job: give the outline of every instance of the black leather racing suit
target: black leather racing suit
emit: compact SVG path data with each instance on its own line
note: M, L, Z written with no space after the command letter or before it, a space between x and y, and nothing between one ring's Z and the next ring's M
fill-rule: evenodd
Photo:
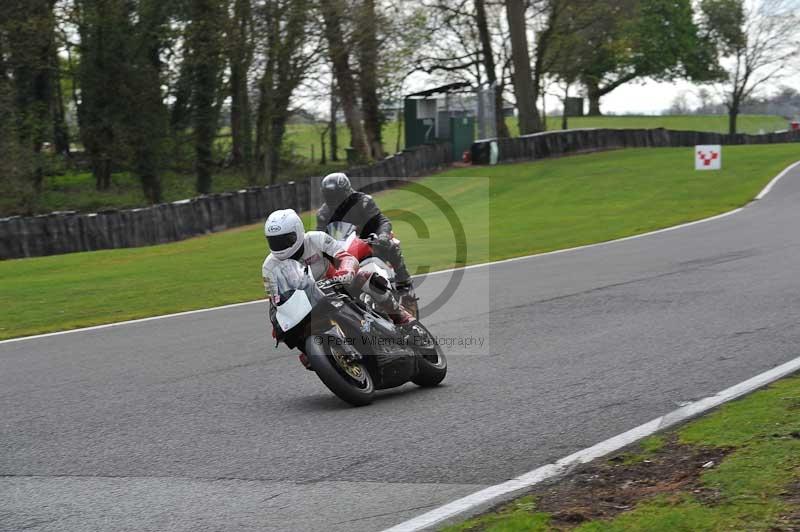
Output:
M317 230L326 231L328 223L342 221L350 223L357 227L360 238L366 238L371 234L391 236L392 225L389 219L382 213L371 196L360 192L354 192L340 205L332 209L329 205L323 204L317 212ZM376 255L392 264L395 269L397 282L402 283L410 281L410 276L403 259L400 247L389 238L380 240L373 248Z

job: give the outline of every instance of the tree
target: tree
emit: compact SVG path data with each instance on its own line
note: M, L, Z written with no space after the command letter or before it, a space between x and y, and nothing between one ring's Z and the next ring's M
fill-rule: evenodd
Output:
M380 111L378 91L378 69L379 61L378 52L379 48L377 34L378 18L375 6L375 0L361 0L358 19L358 24L360 36L357 40L357 46L359 70L359 86L363 110L364 128L371 155L375 160L384 158L382 135L383 117Z
M122 150L121 137L128 102L123 101L120 96L124 89L127 76L126 70L130 64L128 39L132 31L127 10L122 0L76 0L75 4L80 42L78 49L80 59L77 78L80 96L78 111L81 139L85 150L90 159L97 190L106 190L110 186L112 169Z
M545 0L540 7L540 15L544 20L542 29L538 34L534 70L535 86L543 93L543 83L548 77L557 83L562 90L561 96L563 109L562 116L562 129L568 129L568 102L570 88L579 81L581 74L587 67L591 57L585 53L584 35L601 21L604 8L598 8L593 0Z
M686 92L681 92L674 97L669 108L665 114L674 115L685 115L690 114L691 110L689 104Z
M717 58L726 70L726 81L718 86L729 115L729 134L737 133L737 120L742 104L767 82L774 81L786 75L800 53L800 42L797 37L797 29L800 22L795 3L783 0L763 0L757 5L748 5L742 0L701 0L700 7L703 17L703 28L708 38L715 46Z
M253 154L251 112L248 77L254 54L253 26L251 0L234 0L233 12L229 22L229 47L228 51L230 70L232 157L233 166L243 167L251 182L254 177L251 166Z
M338 132L337 117L339 104L336 92L336 83L332 79L330 89L330 95L329 108L330 114L329 127L330 149L332 161L338 161Z
M324 21L324 32L333 69L333 74L337 84L339 100L344 113L346 122L351 134L351 145L355 151L356 159L364 161L369 159L370 152L362 121L363 116L357 100L358 91L353 71L350 64L350 45L345 39L343 24L345 20L346 6L344 0L320 0L320 6Z
M693 8L690 0L601 0L592 4L595 22L580 33L584 67L580 77L586 87L590 105L589 115L600 115L600 98L622 85L637 79L646 78L661 80L684 78L700 81L710 80L719 74L709 50L709 43L701 37L693 17Z
M17 133L22 146L27 146L34 155L34 164L31 178L36 191L41 192L43 181L43 167L41 153L44 143L52 138L52 109L54 90L54 81L52 62L55 49L54 44L54 20L52 0L31 0L24 2L13 2L5 8L4 16L8 30L7 68L12 80Z
M481 54L488 85L494 89L494 112L496 124L496 133L498 137L509 137L509 132L505 122L505 117L503 111L503 85L502 80L498 81L496 70L494 52L488 26L485 0L475 0L475 18L481 45Z
M206 194L211 193L213 161L213 144L216 136L219 110L216 104L220 88L222 29L221 23L225 14L217 0L192 0L190 4L190 23L186 40L190 55L192 78L192 107L195 153L196 182L197 193Z
M538 94L537 85L532 81L531 64L527 40L526 7L523 0L506 0L506 9L512 49L513 74L512 76L517 106L519 114L519 123L520 133L524 135L540 131L542 127L537 107Z
M13 74L15 65L10 52L12 41L18 46L16 27L20 13L6 11L0 21L0 133L0 189L5 194L16 199L18 212L27 214L32 210L36 196L32 177L35 173L34 168L34 153L26 139L19 129L24 120L17 106L16 86Z
M260 8L258 29L266 36L266 41L263 45L265 67L259 83L259 102L257 114L256 139L256 158L261 164L268 181L273 182L277 179L280 167L282 146L290 113L290 107L292 96L318 54L318 48L309 42L310 0L266 0Z
M140 181L145 198L151 203L160 203L162 193L160 176L164 166L168 135L168 112L162 96L162 66L161 55L165 47L166 27L169 21L169 3L163 0L140 0L132 35L132 53L122 95L123 101L130 103L126 108L122 139L128 151L128 161Z
M161 93L161 55L168 16L169 2L162 0L143 0L135 4L124 0L76 0L75 5L80 44L78 48L80 57L77 80L80 88L78 110L81 138L90 160L98 189L104 190L110 187L112 172L116 166L128 165L140 179L145 198L153 204L161 200L160 172L162 168L166 137L167 112Z

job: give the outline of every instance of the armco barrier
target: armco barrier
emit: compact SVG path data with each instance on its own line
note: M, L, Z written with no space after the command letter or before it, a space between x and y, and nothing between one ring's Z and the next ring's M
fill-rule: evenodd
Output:
M321 177L315 177L266 187L257 187L226 193L208 195L144 208L117 210L106 210L95 213L56 212L45 215L26 217L13 217L0 219L0 259L21 258L106 249L144 246L165 243L263 221L269 212L279 208L293 208L299 212L317 208L322 202L319 187ZM402 152L371 165L353 168L347 171L356 189L372 185L371 190L386 188L380 178L399 177L416 177L452 163L448 145L430 145Z
M658 129L582 129L546 132L511 138L480 140L472 145L471 153L473 162L477 164L490 164L491 144L496 142L498 150L498 162L508 162L533 160L570 154L626 148L647 147L686 147L705 144L736 145L796 142L800 141L800 132L789 131L759 135L738 134L730 135L717 133Z

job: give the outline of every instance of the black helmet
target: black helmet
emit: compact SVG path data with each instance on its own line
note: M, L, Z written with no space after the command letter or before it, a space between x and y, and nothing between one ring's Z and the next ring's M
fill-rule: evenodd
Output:
M323 198L328 205L333 208L338 206L354 192L349 179L344 173L333 173L328 175L322 180L321 189Z

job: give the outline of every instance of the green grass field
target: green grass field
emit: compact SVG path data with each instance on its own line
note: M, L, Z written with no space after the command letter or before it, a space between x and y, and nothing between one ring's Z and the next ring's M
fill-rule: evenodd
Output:
M669 116L647 115L613 116L607 116L570 118L568 126L572 128L664 128L678 130L707 131L728 133L728 117L720 115L703 115ZM317 161L321 153L320 127L312 124L294 124L289 126L287 134L287 141L292 144L294 153L301 156L311 158L312 151ZM755 134L763 132L770 132L787 128L787 121L779 116L761 115L740 115L738 123L739 132ZM384 125L383 132L384 146L388 153L393 153L404 146L403 125L393 121ZM341 158L345 157L344 147L349 145L350 138L349 131L342 126L339 130L339 153ZM561 130L561 116L552 116L547 118L547 130ZM519 136L518 118L509 116L506 121L512 136Z
M610 116L570 118L568 128L617 128L621 129L632 128L663 128L676 130L707 131L722 133L728 133L728 117L723 115L680 115L670 116L633 115L629 116ZM786 129L788 125L788 121L780 117L767 115L739 115L738 120L738 129L740 133L748 133L752 134L765 133ZM547 124L548 130L556 130L561 129L561 117L549 117ZM516 121L509 122L509 127L516 128ZM514 135L518 129L513 129L510 134Z
M780 170L800 158L800 144L725 147L724 170L717 172L695 172L690 148L625 150L503 166L456 169L419 181L447 200L463 224L467 235L468 263L483 262L619 238L717 214L745 204ZM5 309L0 326L1 339L257 299L262 295L260 264L267 250L259 224L176 243L144 248L112 250L0 262L0 306ZM396 190L377 195L379 205L397 219L401 210L416 214L429 225L430 237L418 237L409 222L397 221L396 226L410 269L453 267L455 248L447 221L428 200L412 191Z
M796 530L800 519L800 396L800 377L795 376L779 382L746 398L725 405L721 409L674 432L679 444L683 446L724 449L726 454L720 463L714 462L700 474L699 487L690 490L662 487L658 495L646 497L632 508L610 519L593 519L567 528L582 532L643 532L765 530ZM537 509L537 498L536 494L518 499L498 510L458 525L446 528L444 532L528 532L562 530L566 528L551 526L552 516ZM664 436L654 436L642 442L640 457L656 464L659 460ZM607 461L604 465L611 470L629 468L632 462L628 459L622 463ZM624 473L614 472L616 478L627 478ZM652 479L652 485L657 485L658 479Z
M44 190L38 199L35 211L40 214L64 209L88 212L111 208L131 208L147 205L138 180L125 172L113 175L111 188L106 191L95 191L93 178L89 172L49 176L45 178ZM318 164L321 151L320 126L313 124L289 124L286 141L293 155L294 165L283 174L282 179L295 179L313 175L322 175L347 168L344 147L350 144L349 130L342 125L339 129L340 162L329 162L325 165ZM723 116L603 116L570 119L570 127L645 128L663 127L675 129L726 132L728 119ZM167 172L162 177L163 201L168 202L195 196L195 176ZM787 127L785 122L781 117L762 115L742 115L739 120L742 132L770 131ZM213 176L213 192L222 192L244 188L248 185L244 175L230 171L220 171ZM387 153L395 153L398 145L403 148L403 136L397 122L389 122L384 127L384 143ZM17 201L13 196L0 197L0 214L15 212ZM517 118L508 118L507 122L513 136L518 134ZM550 129L560 129L560 117L550 117L547 124ZM230 143L229 138L222 137L220 144Z

